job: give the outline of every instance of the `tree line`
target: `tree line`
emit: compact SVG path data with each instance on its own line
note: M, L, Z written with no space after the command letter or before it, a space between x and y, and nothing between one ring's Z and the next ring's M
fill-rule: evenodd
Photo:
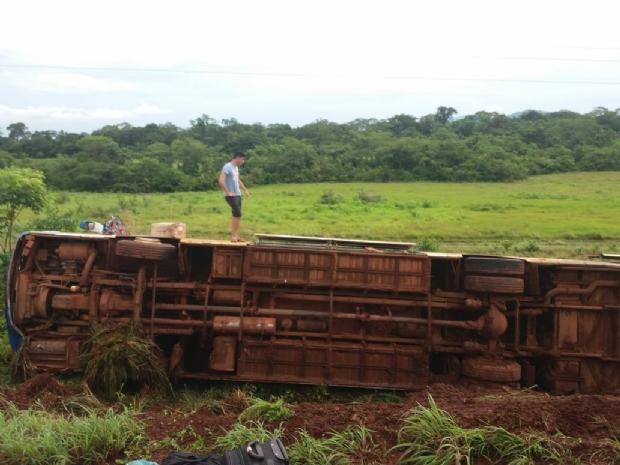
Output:
M418 117L402 113L386 119L359 119L343 124L322 120L294 128L287 124L244 124L233 118L218 121L204 114L192 121L186 129L169 123L134 126L127 123L105 126L89 134L60 131L31 131L21 122L10 124L0 135L0 167L31 168L44 173L47 186L52 189L76 191L145 193L150 192L197 191L217 189L217 180L222 166L235 151L244 151L248 156L243 175L246 185L264 185L278 183L335 182L445 181L460 182L511 182L533 175L577 171L620 171L620 111L599 107L586 114L564 110L550 113L528 111L512 116L485 111L459 118L454 108L441 106L436 113Z

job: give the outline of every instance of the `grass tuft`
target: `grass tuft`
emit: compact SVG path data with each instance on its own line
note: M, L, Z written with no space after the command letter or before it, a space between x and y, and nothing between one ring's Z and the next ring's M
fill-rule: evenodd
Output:
M214 452L222 453L227 450L234 449L245 446L251 441L268 442L276 438L283 437L284 429L280 426L272 430L266 427L262 421L250 421L246 423L236 423L228 430L222 428L224 435L215 437L213 448Z
M373 431L361 425L351 425L341 433L333 431L323 438L314 438L305 430L298 430L299 440L286 449L292 463L303 465L331 465L347 465L354 464L366 465L382 463L371 459L377 455L372 435Z
M9 365L9 373L14 376L22 380L26 380L35 376L37 372L37 368L33 364L29 358L28 351L25 345L21 345L12 355Z
M419 406L408 413L404 420L405 425L398 431L398 444L390 450L403 450L398 463L420 465L471 464L480 459L485 459L493 463L522 464L532 464L536 462L566 464L572 461L571 453L550 437L543 433L527 432L521 436L513 434L501 427L489 426L468 429L460 427L454 418L444 411L438 408L433 398L429 395L429 407Z
M249 399L250 406L245 409L238 417L239 421L254 421L261 420L268 421L285 420L291 417L293 413L290 408L286 405L282 399L278 399L272 402L256 398Z
M109 399L114 399L123 388L130 385L134 387L147 386L163 392L173 393L172 387L166 371L159 361L156 353L159 349L151 340L144 338L140 332L131 325L118 326L114 325L103 325L96 328L94 334L87 342L81 359L85 372L84 379L92 389L101 392Z
M73 415L61 415L34 409L20 410L14 405L10 403L0 410L0 429L2 433L0 444L0 455L3 465L45 464L80 465L103 463L120 455L125 448L129 447L141 438L144 428L142 423L134 419L128 411L118 412L111 409L101 413L89 410L84 417Z

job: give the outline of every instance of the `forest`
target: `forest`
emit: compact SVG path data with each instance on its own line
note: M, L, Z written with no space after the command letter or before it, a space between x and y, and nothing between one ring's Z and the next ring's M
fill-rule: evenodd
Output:
M191 121L189 127L182 128L170 123L135 126L125 123L104 126L89 134L60 131L30 131L24 122L9 124L0 134L0 167L32 168L44 173L46 186L53 190L88 192L122 192L135 193L205 191L218 188L217 179L222 166L236 150L247 153L247 161L242 170L243 182L249 186L290 183L348 182L401 182L424 181L449 182L513 182L533 175L583 171L620 171L620 111L599 107L586 114L565 110L550 113L530 110L512 115L481 111L473 115L458 117L455 108L440 106L435 113L420 117L402 114L385 119L359 119L343 124L320 120L298 127L282 124L244 124L233 118L218 121L205 114Z

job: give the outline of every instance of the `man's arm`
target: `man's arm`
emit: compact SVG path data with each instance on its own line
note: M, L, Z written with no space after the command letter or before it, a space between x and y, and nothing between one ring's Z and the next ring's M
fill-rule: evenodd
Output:
M219 180L219 184L220 186L227 196L231 196L235 194L230 192L229 192L226 187L225 181L227 176L226 173L222 172L220 175Z
M240 186L242 190L244 190L246 197L248 197L249 199L250 195L249 192L242 182L240 178L239 177L238 183L239 181L239 186Z

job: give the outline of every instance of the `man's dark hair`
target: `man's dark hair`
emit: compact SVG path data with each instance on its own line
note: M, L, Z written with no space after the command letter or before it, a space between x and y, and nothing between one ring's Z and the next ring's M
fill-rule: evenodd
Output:
M235 158L246 158L246 156L243 152L237 151L239 152L235 152L233 156L233 160Z

